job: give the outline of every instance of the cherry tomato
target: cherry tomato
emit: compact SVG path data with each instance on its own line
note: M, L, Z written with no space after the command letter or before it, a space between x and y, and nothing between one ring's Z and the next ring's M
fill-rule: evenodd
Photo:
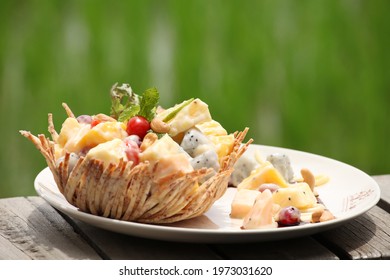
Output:
M142 140L147 133L147 132L150 128L150 124L147 119L141 116L134 116L128 121L126 130L129 135L138 135Z
M92 128L102 122L100 121L102 120L95 119L94 118L91 122L91 128Z

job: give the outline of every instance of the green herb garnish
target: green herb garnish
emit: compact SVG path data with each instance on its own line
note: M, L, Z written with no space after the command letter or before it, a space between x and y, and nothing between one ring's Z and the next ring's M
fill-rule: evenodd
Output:
M155 117L156 111L157 106L159 101L159 94L156 88L152 88L148 89L141 95L135 94L129 84L123 84L119 87L116 83L111 89L110 94L112 103L110 113L111 116L119 121L124 122L137 115L145 117L149 122Z
M157 106L159 101L159 94L156 88L154 86L153 88L147 89L140 98L140 110L138 114L144 117L148 120L150 121L155 117L156 111Z

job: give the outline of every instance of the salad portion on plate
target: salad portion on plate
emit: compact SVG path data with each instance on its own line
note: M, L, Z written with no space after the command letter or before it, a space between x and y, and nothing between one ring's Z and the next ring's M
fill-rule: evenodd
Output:
M54 207L69 216L94 226L120 233L139 237L170 241L210 243L231 243L267 241L293 238L318 233L344 224L363 214L376 204L380 198L379 186L369 175L354 167L332 159L317 155L278 147L266 146L251 144L246 152L247 156L252 157L259 151L265 155L276 153L287 154L291 160L293 169L299 174L299 170L309 166L314 173L328 174L329 180L325 185L317 188L321 200L336 218L327 222L313 223L303 223L298 226L293 226L273 228L263 228L247 230L241 230L243 219L232 219L230 215L232 202L237 191L237 187L228 187L224 195L213 204L204 214L194 218L169 224L151 224L123 221L90 214L82 211L70 204L60 192L49 168L45 168L37 176L34 183L37 193Z
M228 133L222 125L212 118L208 105L198 98L192 98L165 109L159 106L159 94L156 88L147 89L143 94L136 94L128 84L116 85L110 90L111 106L110 114L75 115L67 104L63 104L67 117L58 133L54 127L52 114L48 115L50 138L42 134L35 135L22 129L21 134L31 141L44 157L49 167L36 176L35 187L38 193L56 208L72 216L97 226L124 233L162 239L179 238L175 233L181 232L179 239L201 239L206 235L212 242L216 236L221 238L238 234L267 238L276 238L286 232L307 233L339 224L366 211L379 201L379 188L368 175L352 167L324 157L286 149L251 144L253 140L244 141L248 128L240 132ZM359 193L359 200L353 199Z
M20 133L30 140L44 156L59 189L69 203L75 206L81 211L95 215L121 220L157 224L170 223L195 217L203 214L225 193L234 164L245 151L252 140L242 144L248 128L240 132L228 133L221 124L212 118L207 104L197 98L191 98L164 110L158 106L159 94L156 88L149 89L140 95L135 93L128 84L113 85L110 94L112 101L110 114L82 115L76 116L64 102L63 106L68 116L63 123L59 133L54 129L53 116L49 114L49 131L52 139L47 138L42 134L36 136L26 130Z
M306 223L315 223L328 221L336 218L326 207L320 199L316 188L328 183L329 177L325 175L319 175L315 176L308 168L301 168L299 177L297 177L293 169L289 156L285 153L271 153L264 160L258 150L253 154L244 154L237 162L234 167L235 169L231 177L231 183L237 187L237 191L232 201L230 217L234 219L243 219L241 229L275 228L285 226L294 226Z

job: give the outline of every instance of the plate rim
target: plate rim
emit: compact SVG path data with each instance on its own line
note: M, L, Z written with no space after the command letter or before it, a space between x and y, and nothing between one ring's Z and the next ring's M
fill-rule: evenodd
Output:
M219 230L203 228L196 228L176 227L173 225L148 224L130 221L119 220L95 215L78 210L75 206L71 205L59 191L57 193L52 191L41 182L42 177L48 176L52 176L50 169L46 167L38 173L34 181L34 187L39 196L41 197L53 207L63 213L71 217L91 225L111 231L138 237L177 242L205 243L234 243L279 240L311 235L317 233L340 226L352 220L365 213L375 206L380 201L380 188L378 184L371 176L359 169L351 165L335 159L312 153L293 149L267 145L251 144L252 149L256 147L261 148L282 150L301 154L305 156L322 158L323 160L332 161L336 163L341 164L358 172L365 176L371 181L375 196L372 199L372 201L357 211L351 211L349 215L322 223L308 224L298 226L267 229L244 230L228 229ZM61 205L46 192L51 192L56 195L66 203ZM168 233L176 233L173 239ZM111 225L116 225L115 229L110 228ZM53 179L53 184L57 187ZM177 233L182 233L178 237ZM289 237L284 236L288 233ZM243 238L236 238L238 236Z

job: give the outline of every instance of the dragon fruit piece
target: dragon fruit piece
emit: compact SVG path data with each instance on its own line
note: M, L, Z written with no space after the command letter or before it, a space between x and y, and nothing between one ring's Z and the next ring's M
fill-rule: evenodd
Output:
M292 182L294 178L294 174L289 157L287 155L278 153L273 153L275 154L272 154L267 157L267 161L271 162L271 163L280 173L286 181L291 182Z
M191 159L191 164L194 169L199 169L203 167L209 168L213 168L216 171L218 171L220 167L218 160L218 156L216 152L213 150L209 150L195 157L196 158Z
M75 153L70 153L69 161L68 166L68 173L70 173L73 169L77 163L79 159L79 156ZM65 160L65 156L61 156L56 162L56 167L59 168L60 164Z
M195 157L196 158L191 159L191 163L192 167L196 170L202 168L212 168L215 170L212 172L204 178L201 182L202 183L206 180L215 175L217 171L218 171L220 167L217 153L213 150L209 150Z
M196 157L196 156L200 155L207 150L210 150L210 146L212 146L212 144L210 140L200 131L197 129L193 128L188 130L185 134L183 139L181 143L181 147L192 157Z
M259 163L253 155L248 153L244 153L237 161L234 166L234 170L232 174L231 175L229 183L234 186L238 186L243 180L249 176L251 172L259 166Z

